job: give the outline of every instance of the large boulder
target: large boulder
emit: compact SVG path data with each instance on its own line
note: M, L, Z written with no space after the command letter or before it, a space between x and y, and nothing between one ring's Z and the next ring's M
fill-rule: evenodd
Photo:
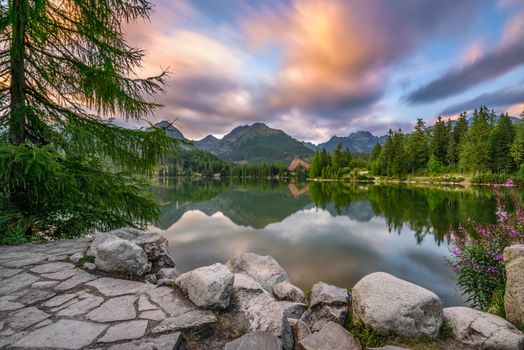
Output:
M345 328L334 322L327 322L320 331L312 334L303 339L300 343L301 348L305 350L361 350L362 348L359 342Z
M151 262L149 262L146 253L137 245L129 241L114 236L107 239L96 248L95 263L96 267L101 270L107 272L125 272L140 276L147 272L151 269Z
M524 326L524 245L514 245L504 249L504 253L503 253L506 269L506 288L504 298L505 313L507 320L520 328Z
M430 291L419 286L397 278L387 273L377 272L366 276L357 283L352 290L353 300L353 319L370 326L381 335L396 335L406 337L419 337L426 336L432 338L437 338L443 319L443 315L441 302L437 295Z
M263 256L248 252L228 260L225 264L235 273L244 272L260 284L264 289L270 293L272 292L272 288L274 284L288 280L288 276L286 272L272 256Z
M233 286L234 276L228 268L224 264L217 263L212 265L199 268L183 274L176 278L175 283L183 292L187 294L190 300L196 305L201 307L210 309L219 308L224 309L228 307L230 303L230 294Z
M143 231L129 227L125 227L127 228L122 228L107 232L96 232L94 238L91 243L86 255L91 256L96 256L98 246L105 242L108 238L116 236L117 237L125 240L132 241L136 239L140 235L144 232Z
M301 319L310 327L313 332L319 331L327 322L332 321L342 325L344 323L349 311L349 305L351 301L351 296L346 289L327 284L323 282L319 282L312 287L311 294L311 299L309 308L303 315Z
M445 322L452 330L455 338L459 341L478 349L506 350L515 349L513 350L524 349L524 334L513 325L502 318L495 315L464 307L452 307L444 309L444 314Z
M277 300L305 303L305 296L303 291L299 288L295 286L288 281L285 281L274 284L272 288L273 294Z
M294 340L292 331L287 318L299 319L306 307L305 304L282 301L277 301L256 281L245 273L236 273L234 278L233 291L233 296L235 304L235 312L239 313L248 323L247 327L249 331L262 331L267 332L279 338L282 343L282 348L286 350L292 350L294 347Z
M226 344L224 350L278 350L283 349L278 338L266 332L259 331L255 331L247 334L233 341Z

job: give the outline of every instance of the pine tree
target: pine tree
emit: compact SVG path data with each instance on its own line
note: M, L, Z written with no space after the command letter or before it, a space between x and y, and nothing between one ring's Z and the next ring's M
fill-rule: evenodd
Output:
M506 114L501 114L493 131L491 141L491 167L492 171L500 173L508 173L514 171L516 167L515 162L510 152L511 146L515 137L515 129L508 115Z
M449 137L449 130L444 122L440 116L439 116L433 128L430 149L430 154L435 156L437 160L443 164L446 162L447 158L448 147Z
M0 144L0 233L15 229L29 235L41 233L60 236L77 235L90 228L107 229L125 225L143 226L158 215L157 203L138 184L136 174L152 174L163 153L174 148L174 141L164 136L162 130L147 132L128 130L106 123L100 116L121 116L127 119L139 119L151 113L160 106L145 99L149 96L161 90L165 80L165 72L150 78L133 78L135 70L140 64L145 52L131 46L125 41L123 27L128 22L147 17L152 7L147 0L90 1L77 0L10 0L0 6L0 82L0 130L5 130L3 140Z
M510 148L510 152L516 164L517 168L524 169L524 122L519 122L516 126L515 138ZM524 117L524 111L520 116Z
M480 111L475 110L472 123L465 135L461 146L460 157L460 163L462 168L471 170L475 175L480 171L487 170L489 166L491 157L491 126L489 123L487 109L481 107Z
M319 151L316 151L315 150L313 159L310 165L309 173L309 177L312 178L316 178L320 176L321 175L321 171L320 156Z
M422 119L418 119L413 132L407 137L406 146L406 150L409 170L414 174L417 171L425 167L428 161L429 157L428 136L425 129L425 124Z
M454 157L457 164L460 160L459 159L461 146L468 128L468 124L466 112L461 113L453 130L454 150L455 152Z

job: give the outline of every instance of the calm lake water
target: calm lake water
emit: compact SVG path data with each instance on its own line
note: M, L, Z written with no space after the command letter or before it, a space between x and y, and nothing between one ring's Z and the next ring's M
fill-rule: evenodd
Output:
M445 305L463 304L463 298L455 286L454 273L444 262L449 253L446 236L450 225L466 224L469 219L483 223L495 222L493 193L486 189L480 190L455 187L424 187L418 186L322 183L287 183L266 181L252 182L197 181L169 179L153 187L153 191L162 202L161 217L154 229L162 231L169 240L170 247L180 273L217 262L224 262L230 257L249 251L264 255L272 255L288 273L292 282L305 290L319 281L350 288L362 277L372 272L384 271L432 290L441 297Z

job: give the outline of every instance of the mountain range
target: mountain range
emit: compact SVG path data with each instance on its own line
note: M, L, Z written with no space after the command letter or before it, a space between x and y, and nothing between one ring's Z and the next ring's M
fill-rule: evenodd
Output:
M298 156L310 161L315 150L324 150L331 152L335 150L339 144L352 152L363 153L370 153L377 143L384 144L388 135L376 136L368 131L358 131L342 137L334 136L327 142L316 145L312 143L297 140L281 130L271 128L263 123L256 123L249 125L242 125L235 128L220 139L212 135L208 135L200 140L192 141L187 139L180 130L168 121L162 121L157 123L152 127L164 129L167 135L182 141L191 141L192 145L184 144L183 148L187 150L194 148L210 152L224 160L239 163L246 163L279 162L288 163L293 157ZM511 117L512 123L520 123L523 119ZM473 118L468 118L469 124ZM429 131L433 126L428 126Z

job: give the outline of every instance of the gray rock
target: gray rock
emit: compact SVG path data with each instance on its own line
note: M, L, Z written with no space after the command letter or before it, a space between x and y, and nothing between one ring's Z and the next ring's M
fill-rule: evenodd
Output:
M285 281L274 284L272 288L273 294L277 300L289 301L294 302L305 303L305 297L303 291L299 288L287 281Z
M175 281L176 285L185 293L187 294L190 300L198 306L211 309L218 308L224 309L228 307L230 302L230 294L233 286L234 276L226 266L217 262L216 264L199 268L180 275Z
M82 268L88 271L92 271L96 270L96 265L93 263L89 262L85 262L82 267L84 267Z
M147 298L146 296L140 296L140 297L138 301L138 311L141 311L154 310L158 308L150 302Z
M68 279L60 283L56 286L55 285L54 290L59 291L63 291L71 289L81 284L97 279L98 278L94 275L90 274L81 270L78 270L79 272Z
M175 284L175 279L158 279L155 283L156 285L161 286L168 286L173 287Z
M97 340L100 342L106 343L109 342L114 342L124 340L130 340L137 339L143 337L147 329L148 321L142 320L135 320L137 321L132 321L118 324L110 327L102 337Z
M105 300L101 297L93 296L79 301L71 305L66 308L60 310L56 315L62 317L70 317L84 314L97 307Z
M70 261L74 264L75 264L79 261L85 257L85 255L83 253L79 252L74 254L69 257L69 261Z
M143 231L134 228L126 227L127 228L122 228L115 230L107 232L99 232L95 233L95 237L91 243L87 252L86 255L95 257L97 252L98 247L103 243L109 238L116 237L126 240L131 241L136 241L138 237L140 237L143 233Z
M163 256L161 260L163 261L163 265L165 266L174 268L175 267L175 263L174 258L169 254L167 254Z
M95 288L104 295L109 297L130 294L135 294L145 292L148 288L147 284L139 282L112 278L103 277L91 282L87 283L87 285Z
M285 350L289 350L293 349L294 343L292 331L287 318L300 318L306 307L306 304L295 303L284 301L275 301L268 292L264 290L260 284L250 277L243 273L236 273L233 288L233 296L235 300L236 310L240 314L247 319L249 323L248 327L249 331L264 331L274 335L280 339Z
M515 326L498 316L465 307L451 307L444 309L444 316L446 324L450 326L456 339L461 342L479 349L505 350L516 349L524 349L524 334L518 330Z
M157 278L155 275L156 274L148 274L144 276L144 280L149 283L154 284L156 282Z
M134 305L136 298L135 296L122 296L110 299L103 303L103 304L86 315L88 319L99 322L108 322L128 320L136 318L136 311Z
M346 289L327 284L323 282L319 282L313 286L311 296L310 305L308 309L303 315L301 320L308 325L313 332L320 331L327 322L332 321L337 323L343 325L349 312L349 305L351 301L351 296Z
M139 276L151 270L151 263L148 259L144 251L136 244L126 240L113 236L107 239L96 248L95 264L98 269L107 272L127 272Z
M139 318L141 319L145 319L157 321L160 321L166 318L166 316L164 312L160 310L156 309L158 310L154 310L144 311L140 314Z
M272 256L263 256L248 252L228 260L226 264L233 273L244 272L256 281L267 291L271 293L273 284L289 280L286 272Z
M180 315L176 317L165 318L161 323L152 330L151 333L156 334L174 331L182 331L186 332L193 331L199 331L204 332L218 321L212 313L206 313L201 310L195 310Z
M22 304L17 302L13 302L6 300L1 300L0 303L0 311L11 311L19 309L24 307L24 304Z
M280 350L282 347L278 338L273 335L266 332L260 331L256 331L247 334L233 341L226 344L224 350Z
M64 280L69 278L73 276L78 273L78 269L72 269L68 270L65 270L53 273L45 274L40 275L45 278L59 280Z
M74 268L72 264L64 262L53 262L51 263L41 264L30 269L31 272L41 274L48 273L52 273L60 271L67 270Z
M15 312L10 314L7 318L5 324L11 329L17 331L21 331L27 328L32 325L40 322L52 316L42 311L35 307L28 307Z
M292 329L295 345L295 349L299 343L304 339L311 334L311 331L309 327L302 321L298 319L296 319L288 318L288 321Z
M12 276L24 270L20 269L14 269L4 268L0 268L0 278L7 278Z
M386 273L378 272L365 276L353 287L353 319L370 326L381 335L397 335L407 337L420 337L425 336L433 338L437 338L443 319L442 306L439 298L434 293L421 287L395 277Z
M300 344L304 350L358 350L362 349L358 341L344 328L338 324L330 321L325 324L320 331L310 335L301 341Z
M168 253L168 242L166 238L162 235L158 233L154 234L150 234L144 235L144 237L141 241L137 243L145 252L149 260L155 261L160 259Z
M504 302L506 319L516 326L520 328L524 326L524 245L515 245L505 248L503 253L506 269L506 288L504 298Z
M75 320L61 319L55 323L36 330L28 334L15 343L15 346L29 348L41 348L80 349L92 343L102 332L108 326Z
M108 350L127 350L131 349L150 350L177 350L182 343L182 338L180 332L171 333L150 338L144 338L131 342L124 343L111 346Z
M180 275L176 269L177 268L161 268L156 274L157 278L159 279L163 279L176 280L179 276Z
M23 295L16 299L16 302L21 303L27 306L28 305L34 304L48 299L56 295L55 293L39 289L31 289L24 293Z
M0 295L6 295L11 294L19 290L27 287L38 280L39 278L24 272L18 274L6 279L2 281L0 288Z

